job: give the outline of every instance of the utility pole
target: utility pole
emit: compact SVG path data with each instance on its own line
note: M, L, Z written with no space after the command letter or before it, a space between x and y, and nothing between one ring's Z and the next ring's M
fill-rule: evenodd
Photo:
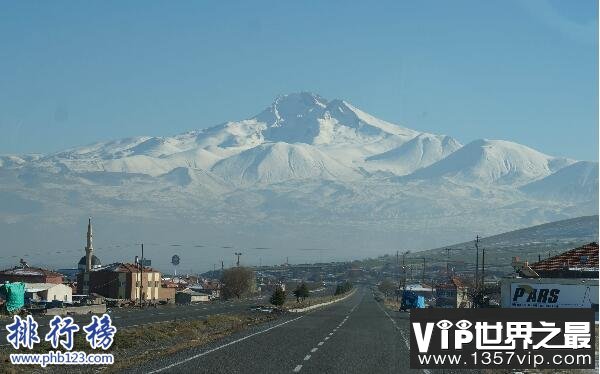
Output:
M485 248L482 248L482 266L481 285L483 291L485 288Z
M403 258L402 262L403 270L403 293L406 289L406 273L405 258L408 253L410 253L410 251L407 251L403 253Z
M398 303L399 299L400 279L399 270L399 252L397 249L396 256L396 281L397 285L396 292L396 300Z
M243 254L240 252L235 252L235 254L237 257L237 267L241 266L240 265L240 256Z
M143 280L143 273L144 253L144 245L145 244L141 243L141 258L139 264L139 276L140 274L139 283L139 302L140 308L142 305L142 301L143 283L142 278Z
M425 280L425 272L426 260L423 256L422 260L423 259L422 277L422 285L424 288Z
M225 261L221 260L221 272L225 271L224 270L224 262Z
M477 234L475 243L476 251L476 261L475 280L475 289L478 289L479 277L479 246L478 248L479 241L479 237Z
M446 248L447 256L446 266L447 268L447 277L450 278L449 263L449 258L450 248Z

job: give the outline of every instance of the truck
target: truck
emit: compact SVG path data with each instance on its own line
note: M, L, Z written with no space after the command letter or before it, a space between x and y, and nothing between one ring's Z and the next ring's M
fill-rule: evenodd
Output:
M400 309L400 311L407 311L411 309L425 308L425 301L424 296L419 296L413 291L404 290L402 293L402 299Z

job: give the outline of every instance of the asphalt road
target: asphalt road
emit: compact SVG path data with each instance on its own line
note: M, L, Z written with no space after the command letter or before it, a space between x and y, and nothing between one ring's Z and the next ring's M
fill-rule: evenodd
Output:
M288 372L313 373L392 373L415 372L409 369L408 346L408 316L394 312L392 316L375 301L370 290L362 287L347 299L327 307L300 315L290 314L271 323L234 335L205 347L189 349L167 357L159 358L129 372L144 373L282 373Z

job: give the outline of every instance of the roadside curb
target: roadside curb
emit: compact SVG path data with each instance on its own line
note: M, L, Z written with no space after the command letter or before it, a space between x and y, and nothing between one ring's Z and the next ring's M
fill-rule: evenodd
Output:
M289 309L288 311L292 313L301 313L303 312L312 310L317 308L335 303L344 300L349 297L353 295L356 291L356 289L353 289L353 291L342 297L328 302L312 305L308 307L304 308Z

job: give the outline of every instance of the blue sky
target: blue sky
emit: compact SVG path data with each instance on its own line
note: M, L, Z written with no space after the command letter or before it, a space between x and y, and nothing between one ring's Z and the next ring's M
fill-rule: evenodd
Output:
M451 135L464 143L480 138L515 140L549 154L591 160L598 160L598 12L596 0L564 1L507 0L491 2L475 1L411 1L351 2L334 1L278 2L185 2L108 2L4 2L0 14L0 154L56 151L101 140L140 135L169 135L254 115L270 103L277 94L308 90L329 98L343 98L375 116L419 130Z

